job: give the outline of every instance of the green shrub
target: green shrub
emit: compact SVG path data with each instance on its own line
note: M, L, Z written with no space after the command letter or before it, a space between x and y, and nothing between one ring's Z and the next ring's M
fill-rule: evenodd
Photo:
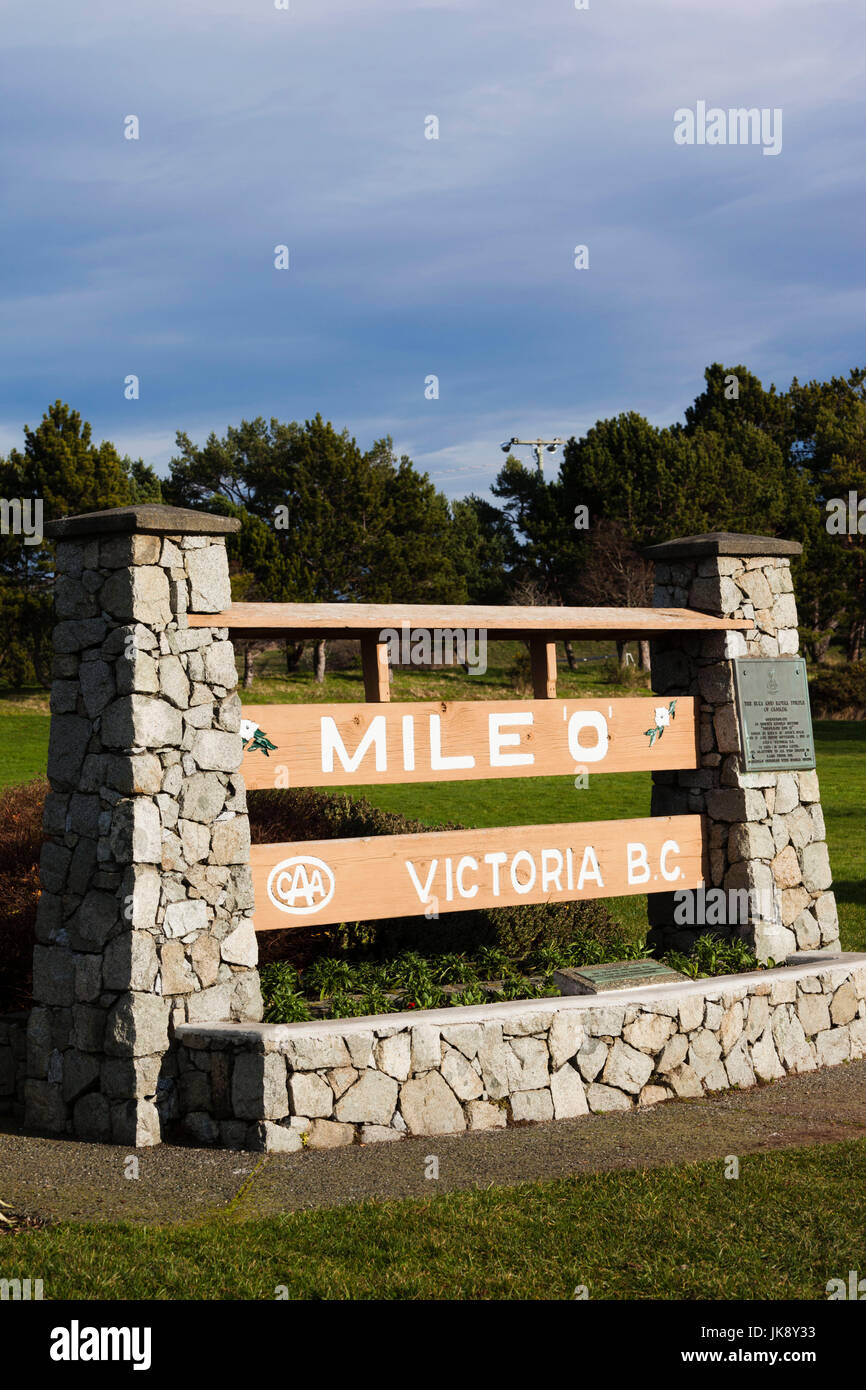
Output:
M549 992L546 985L533 982L520 975L504 982L500 997L505 1001L512 1001L544 997Z
M260 974L263 998L265 1003L264 1021L285 1023L309 1021L312 1017L307 1000L301 995L297 972L292 966L284 962L277 962L262 966Z
M507 676L516 695L521 696L533 694L533 685L530 652L524 647L520 647L517 652L513 661L507 671Z
M488 996L478 982L469 982L461 990L452 992L450 1001L452 1006L466 1006L483 1004L488 1002Z
M333 1018L343 1018L363 1016L368 1012L364 1007L361 999L344 992L339 992L333 996L329 1016Z
M44 800L49 786L43 781L37 780L27 784L9 787L0 794L0 1012L14 1012L28 1008L31 1002L32 961L39 882L38 868L43 839L42 819Z
M483 947L475 957L404 952L390 962L354 961L325 956L311 965L299 979L292 967L273 964L262 969L262 985L267 1005L265 1017L270 1022L288 1022L307 1017L304 997L330 998L329 1016L335 1018L377 1014L395 1011L481 1004L490 997L484 986L496 981L503 982L493 997L499 1000L532 999L556 994L553 978L556 969L646 958L649 953L643 945L614 936L605 942L590 936L577 936L561 944L544 944L517 961L497 947ZM669 952L663 962L690 978L735 974L761 968L748 944L738 939L726 940L710 932L699 936L691 953ZM389 991L401 991L399 998L389 997ZM442 984L457 985L446 990Z
M808 682L813 718L824 718L829 717L863 719L866 715L866 662L861 661L819 670Z
M690 953L670 951L663 958L663 963L692 979L714 976L733 974L764 968L746 942L738 938L726 940L713 933L703 933L696 940ZM768 965L775 964L771 960Z
M360 1001L359 1015L375 1015L389 1012L401 1007L378 986L374 985L362 993Z
M480 914L488 921L493 944L511 961L521 960L545 947L560 948L573 941L583 940L593 943L606 952L618 938L621 930L602 899L593 899L556 904L532 904L491 909Z
M393 962L362 961L354 966L354 978L357 983L357 988L363 991L373 990L386 991L395 988L394 967Z
M303 972L303 987L307 993L317 993L319 998L323 999L353 988L354 982L351 963L342 957L322 956L310 964Z
M408 997L395 1006L402 1010L408 1008L423 1009L433 1009L445 1007L448 1001L442 990L436 984L422 984L408 992Z
M457 984L478 981L478 966L464 954L451 952L435 956L432 967L432 972L436 980L442 984Z
M494 980L503 979L514 972L515 968L513 961L499 946L483 946L477 954L478 970L480 977L487 980Z

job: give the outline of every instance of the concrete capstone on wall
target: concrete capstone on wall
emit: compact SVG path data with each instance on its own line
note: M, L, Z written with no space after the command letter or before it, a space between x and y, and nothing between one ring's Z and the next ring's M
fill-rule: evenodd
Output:
M866 1056L866 955L817 953L765 972L580 996L294 1025L190 1024L178 1028L181 1126L198 1143L280 1152L503 1127L510 1123L568 1119L741 1088Z

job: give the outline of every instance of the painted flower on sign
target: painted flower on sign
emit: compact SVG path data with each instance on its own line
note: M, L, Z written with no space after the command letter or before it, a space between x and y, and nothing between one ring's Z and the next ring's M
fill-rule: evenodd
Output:
M644 732L650 741L650 747L652 747L657 738L661 738L665 729L675 717L676 698L666 706L655 707L654 713L655 725Z
M277 745L270 741L265 733L252 720L241 720L240 727L240 733L246 750L249 745L249 751L262 751L267 758L270 750L276 749Z

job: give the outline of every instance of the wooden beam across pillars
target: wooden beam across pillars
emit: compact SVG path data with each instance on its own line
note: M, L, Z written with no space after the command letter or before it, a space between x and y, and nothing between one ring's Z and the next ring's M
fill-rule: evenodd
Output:
M593 639L655 637L674 632L749 630L755 625L749 620L722 618L688 609L634 608L568 608L555 605L536 607L469 605L318 604L262 603L235 603L227 610L212 614L189 614L189 627L227 627L232 638L272 637L321 637L353 639L377 635L385 628L401 628L405 622L410 628L484 630L488 640L523 640L540 637L548 641L587 638Z

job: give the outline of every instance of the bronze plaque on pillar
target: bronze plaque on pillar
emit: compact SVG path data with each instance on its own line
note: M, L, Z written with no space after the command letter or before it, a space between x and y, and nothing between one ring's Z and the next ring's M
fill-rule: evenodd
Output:
M741 738L744 772L805 770L815 769L815 756L806 667L803 658L787 659L737 658L733 660L737 708Z

